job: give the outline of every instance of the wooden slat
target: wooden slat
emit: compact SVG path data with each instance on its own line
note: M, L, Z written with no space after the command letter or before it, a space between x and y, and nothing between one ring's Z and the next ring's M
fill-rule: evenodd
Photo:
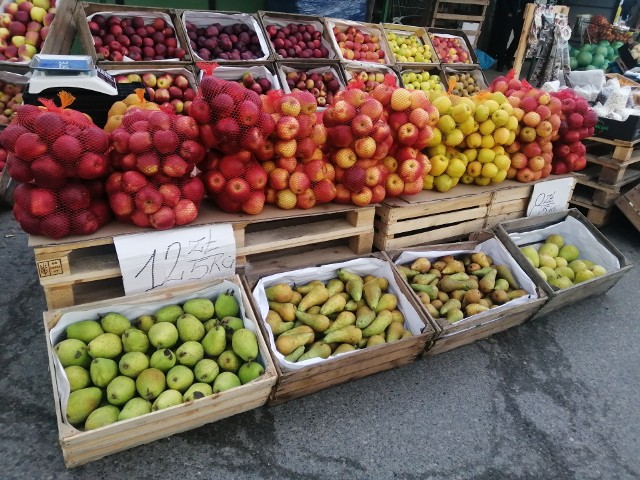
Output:
M395 235L393 234L403 233L420 230L436 226L444 226L448 224L454 224L470 220L483 219L488 211L488 207L484 205L478 207L459 210L426 216L400 222L392 223L387 225L381 230L388 234Z
M483 219L468 221L456 225L452 225L427 232L395 238L389 238L376 236L373 243L379 248L384 250L391 249L396 249L415 245L431 243L441 240L456 238L466 235L479 230L483 228L485 220ZM379 245L384 244L384 249Z
M443 4L462 4L479 5L486 6L490 3L489 0L438 0L438 2L436 3Z
M447 20L453 20L469 22L476 22L480 23L484 21L484 16L456 14L448 13L444 13L438 12L434 14L434 19Z
M637 186L618 199L616 205L635 227L640 232L640 186Z

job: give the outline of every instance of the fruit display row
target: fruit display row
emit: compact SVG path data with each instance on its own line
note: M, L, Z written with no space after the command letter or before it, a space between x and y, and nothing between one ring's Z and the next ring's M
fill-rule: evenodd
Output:
M619 41L611 42L606 40L602 40L597 43L586 43L577 48L570 47L570 66L571 70L582 70L607 69L610 63L616 60L619 57L618 50L623 43Z
M289 93L295 90L305 91L311 93L316 100L318 107L322 108L333 104L336 93L340 90L344 90L345 84L338 65L321 66L313 65L305 66L293 64L281 64L277 70L284 92Z
M269 40L275 60L300 59L336 59L336 54L330 41L330 37L323 23L320 18L316 19L306 16L281 14L266 12L259 17Z
M425 63L429 64L438 62L428 36L424 28L415 28L407 27L402 28L391 24L384 24L386 38L391 50L394 55L396 63L400 64L413 63Z
M40 51L46 39L55 17L56 8L55 0L33 0L33 2L27 1L3 2L4 8L0 16L0 61L29 63L33 56Z
M23 89L23 84L13 83L10 81L4 81L0 78L0 126L7 125L12 120L23 101L22 95Z

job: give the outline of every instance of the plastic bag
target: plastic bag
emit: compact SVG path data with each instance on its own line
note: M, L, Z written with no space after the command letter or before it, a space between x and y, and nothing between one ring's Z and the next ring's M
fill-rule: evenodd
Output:
M496 63L496 59L495 59L485 52L476 48L475 52L478 59L479 64L482 70L488 70Z

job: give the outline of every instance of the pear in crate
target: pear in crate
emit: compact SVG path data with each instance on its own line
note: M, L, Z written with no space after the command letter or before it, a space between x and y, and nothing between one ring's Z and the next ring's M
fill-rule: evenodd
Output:
M225 371L234 373L238 371L241 365L241 361L237 354L232 350L226 350L221 353L217 360L219 365L221 369Z
M258 357L259 353L257 338L253 331L243 328L234 332L232 338L232 348L235 353L246 362L250 362Z
M149 348L150 343L147 334L141 330L133 328L130 328L123 333L121 338L123 346L123 350L126 352L140 352L145 353Z
M182 365L190 367L194 367L197 363L199 361L204 358L204 349L201 343L194 341L186 341L179 346L176 351L177 362Z
M169 389L177 390L183 393L191 386L195 378L194 372L189 368L183 365L176 365L167 372L166 377L166 384Z
M85 430L93 430L117 422L119 417L120 411L115 405L105 405L91 412L85 422Z
M167 372L176 364L177 360L175 354L171 349L166 348L162 348L155 351L151 356L149 362L149 367L152 368L158 369L163 372Z
M54 348L55 353L63 367L67 367L73 365L85 367L89 366L91 359L87 351L87 346L83 341L76 339L65 339L57 344Z
M156 411L179 405L183 403L183 394L176 390L169 389L162 392L154 401L152 405L152 411Z
M228 390L241 385L241 382L237 375L231 372L222 372L215 380L213 384L213 393L217 393Z
M148 332L148 337L151 344L157 349L166 348L172 348L178 342L179 336L178 330L174 324L169 322L160 322L153 325Z
M202 340L201 343L207 356L212 357L216 357L222 353L226 348L227 341L225 328L222 326L216 326L210 330Z
M91 362L90 369L90 373L91 379L94 385L101 388L107 387L112 380L119 374L118 365L113 359L103 358L96 358Z
M158 322L163 322L176 323L177 320L184 312L180 305L169 305L159 309L159 310L154 313L155 321Z
M125 404L136 395L136 383L132 378L124 376L117 376L107 385L106 394L107 401L113 405L121 406Z
M91 382L91 378L89 372L84 368L80 366L73 365L68 367L64 368L65 374L69 383L71 392L90 386Z
M184 303L182 307L185 313L191 314L196 318L202 322L208 320L214 316L215 308L213 302L206 298L197 298L188 300Z
M86 320L71 324L65 328L67 339L75 339L80 340L85 343L88 343L95 338L105 332L98 321L92 320Z
M216 299L214 307L217 317L221 319L225 317L237 317L240 312L239 304L231 292L219 295Z
M237 373L238 377L243 385L257 378L264 373L264 367L259 363L255 361L249 361L241 366Z
M105 333L98 336L87 345L87 351L90 356L94 358L116 358L122 353L122 342L119 335L112 333Z
M133 351L124 354L119 360L118 367L121 374L131 378L135 378L143 371L149 367L149 359L146 354L138 351Z
M134 397L125 404L120 412L118 416L118 421L126 420L128 419L137 417L151 412L152 404L147 400L143 398L139 397Z
M187 402L203 398L212 394L213 393L212 386L207 383L195 383L183 394L183 402Z
M85 421L92 411L94 411L99 406L102 399L102 391L96 387L88 387L70 393L68 398L66 411L67 419L70 423L75 425L80 424Z
M111 312L101 317L100 323L104 332L111 333L120 336L128 329L132 327L128 319L122 315L114 312Z
M212 383L218 375L220 371L219 366L215 360L211 359L203 359L198 362L194 368L194 373L195 379L199 382Z
M176 324L180 340L184 342L191 341L201 341L205 335L205 328L201 320L191 313L185 313L177 319ZM208 299L197 299L200 300L207 300L211 305L211 311L213 311L213 305ZM185 303L185 308L187 307L187 303Z
M149 368L141 373L136 379L135 383L138 394L142 397L151 400L155 399L166 387L166 380L165 375L161 370L154 368Z

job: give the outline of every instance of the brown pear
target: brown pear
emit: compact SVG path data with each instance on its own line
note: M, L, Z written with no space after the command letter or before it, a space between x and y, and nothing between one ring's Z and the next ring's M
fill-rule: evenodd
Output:
M288 322L296 320L295 314L296 308L292 303L281 303L277 302L269 301L269 308L279 314L283 321Z

